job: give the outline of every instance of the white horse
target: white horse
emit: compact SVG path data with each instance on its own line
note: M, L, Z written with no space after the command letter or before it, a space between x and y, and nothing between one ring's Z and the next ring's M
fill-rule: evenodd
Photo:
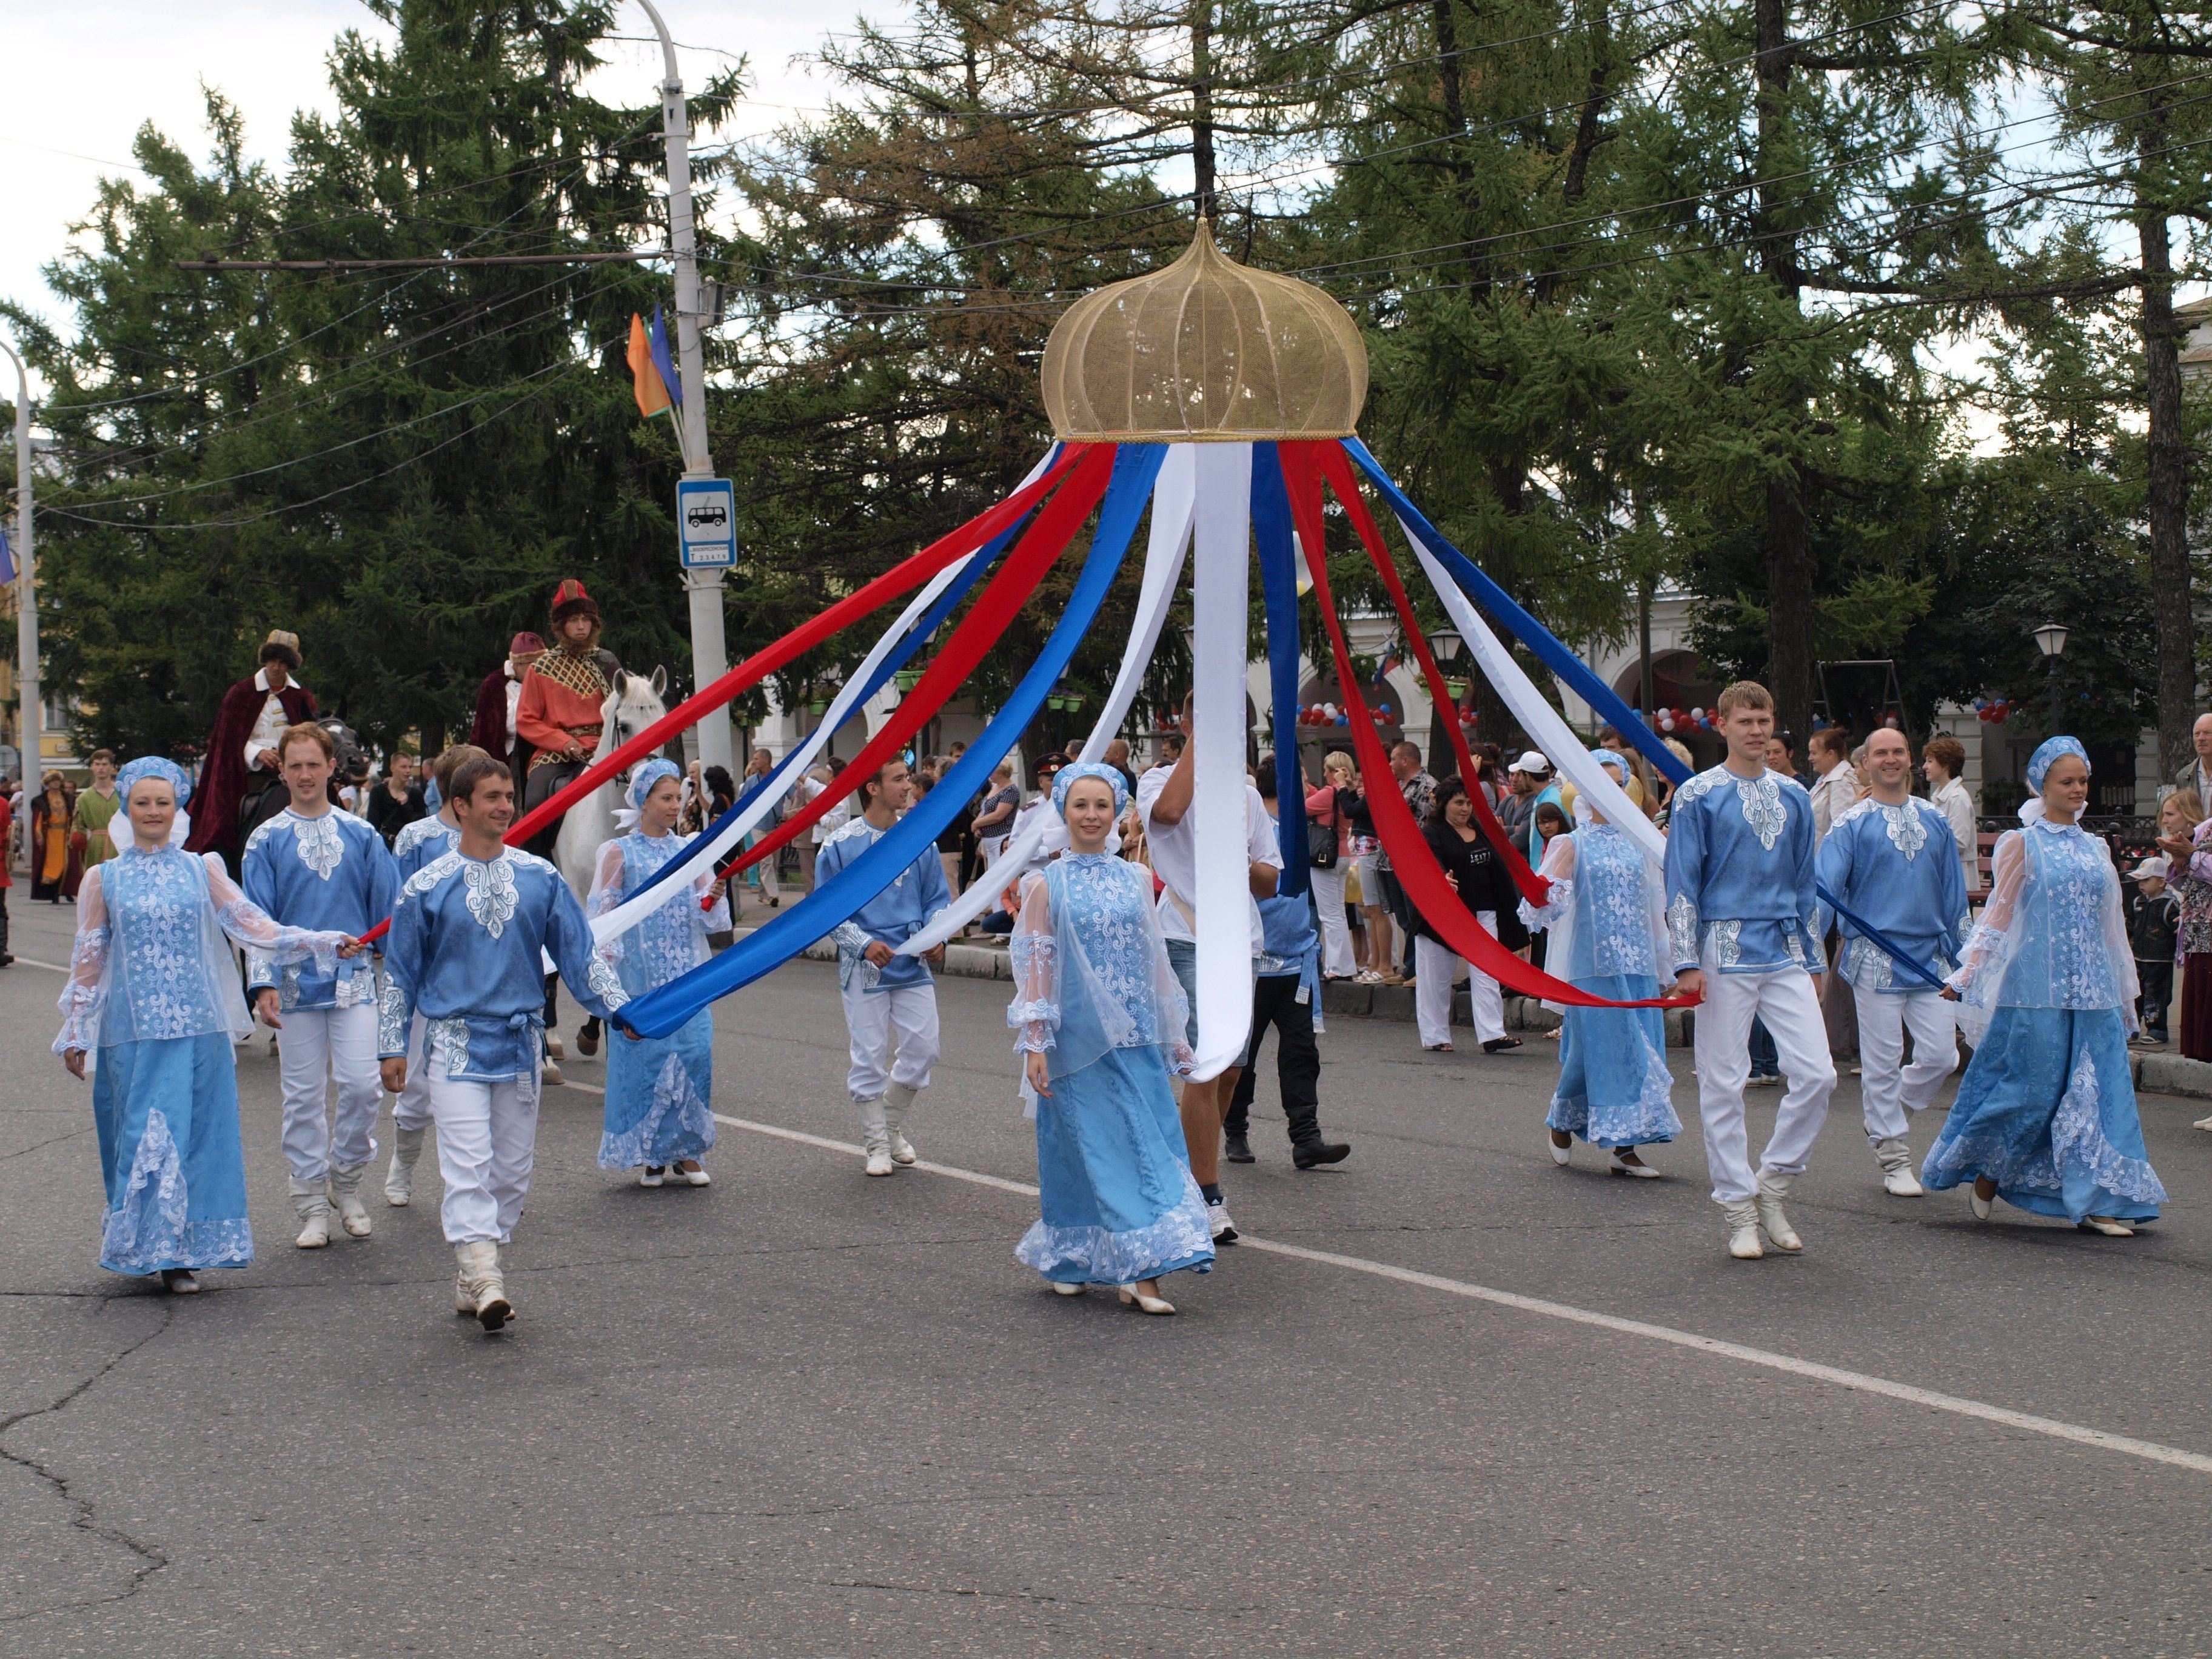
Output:
M588 898L599 847L616 836L615 814L623 801L624 775L611 779L565 811L556 845L554 862L580 901ZM602 706L602 735L592 761L594 764L667 714L663 696L666 684L665 668L656 668L650 679L617 670L610 695Z

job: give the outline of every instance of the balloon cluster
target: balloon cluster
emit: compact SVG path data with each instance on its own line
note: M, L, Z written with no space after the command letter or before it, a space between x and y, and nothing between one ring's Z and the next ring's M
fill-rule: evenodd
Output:
M1317 702L1308 706L1300 712L1297 723L1304 726L1345 726L1349 725L1349 712L1334 702ZM1389 723L1394 717L1393 706L1382 702L1370 711L1372 719L1378 724Z
M1974 704L1978 720L1993 724L2001 724L2008 719L2014 711L2013 705L2004 697L1993 698L1978 698Z
M1670 733L1678 730L1702 729L1709 731L1714 729L1715 714L1701 706L1690 708L1662 708L1647 718L1647 722L1662 733Z

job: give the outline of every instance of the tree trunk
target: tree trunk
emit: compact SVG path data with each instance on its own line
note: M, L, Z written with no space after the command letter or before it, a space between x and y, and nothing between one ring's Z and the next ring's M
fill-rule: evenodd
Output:
M1211 222L1217 217L1215 132L1211 82L1212 70L1212 0L1194 0L1191 15L1193 161L1195 204L1198 216Z
M2191 736L2197 703L2193 595L2188 536L2187 453L2183 430L2182 389L2173 310L2169 223L2164 210L2154 207L2139 216L2143 283L2141 329L2145 362L2148 427L2148 491L2151 586L2155 602L2160 770L2169 778L2186 763L2193 752Z

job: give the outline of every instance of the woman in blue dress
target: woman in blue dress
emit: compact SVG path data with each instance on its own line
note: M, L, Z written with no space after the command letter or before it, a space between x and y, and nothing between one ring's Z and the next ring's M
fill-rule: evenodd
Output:
M197 1292L199 1269L246 1267L252 1260L233 1047L252 1030L226 934L281 967L313 959L325 975L362 947L343 933L283 927L246 898L216 854L191 855L175 834L188 781L175 763L156 757L131 761L117 776L132 836L124 851L84 876L70 974L58 1004L64 1021L52 1047L76 1078L90 1076L106 1200L100 1262L111 1272L160 1275L172 1292Z
M704 1007L667 1038L613 1041L610 1043L599 1166L610 1170L640 1169L642 1186L710 1184L700 1158L716 1139L711 1106L713 1019ZM702 860L696 878L678 883L684 890L599 946L633 1000L704 963L711 955L708 933L730 927L723 881L715 878L709 862ZM595 921L613 911L696 838L672 833L683 809L681 775L672 763L657 758L635 769L628 792L635 828L600 847L586 914Z
M1943 1130L1924 1159L1923 1182L1938 1190L1971 1181L1974 1216L1988 1218L1993 1198L2112 1237L2132 1236L2131 1222L2155 1219L2166 1193L2147 1158L2126 1048L2139 993L2116 871L2106 843L2080 829L2077 819L2087 799L2090 768L2081 744L2061 736L2045 742L2030 759L2027 781L2037 794L2021 808L2022 828L2001 836L1994 850L1992 894L1945 994L1961 1002L1960 1024L1975 1049Z
M1618 1001L1657 997L1668 962L1662 878L1635 843L1579 797L1573 805L1577 829L1548 842L1540 872L1553 884L1542 908L1522 901L1520 915L1530 928L1549 930L1547 966L1577 988ZM1638 1157L1637 1147L1673 1140L1681 1127L1670 1099L1672 1079L1666 1062L1663 1011L1657 1008L1613 1009L1567 1006L1560 1042L1560 1075L1547 1119L1551 1154L1556 1164L1568 1164L1574 1138L1609 1150L1609 1171L1649 1180L1659 1173ZM1626 788L1630 780L1623 757L1604 749L1593 753Z
M1170 1070L1188 1070L1188 1004L1167 958L1146 871L1108 852L1108 840L1127 799L1127 786L1112 767L1083 763L1058 773L1051 799L1067 825L1070 850L1028 879L1011 947L1018 993L1007 1015L1025 1059L1025 1090L1035 1097L1042 1214L1018 1244L1016 1255L1066 1296L1093 1282L1118 1285L1121 1300L1151 1314L1173 1314L1158 1281L1169 1272L1208 1270L1215 1255L1205 1200L1191 1175Z

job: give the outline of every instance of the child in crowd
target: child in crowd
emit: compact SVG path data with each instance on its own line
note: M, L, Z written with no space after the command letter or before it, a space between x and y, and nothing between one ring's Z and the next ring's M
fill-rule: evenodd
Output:
M2172 999L2173 970L2180 920L2179 901L2168 887L2169 860L2161 854L2142 860L2130 874L2136 890L2125 901L2127 928L2140 985L2138 1045L2163 1045L2167 1040L2168 1010Z

